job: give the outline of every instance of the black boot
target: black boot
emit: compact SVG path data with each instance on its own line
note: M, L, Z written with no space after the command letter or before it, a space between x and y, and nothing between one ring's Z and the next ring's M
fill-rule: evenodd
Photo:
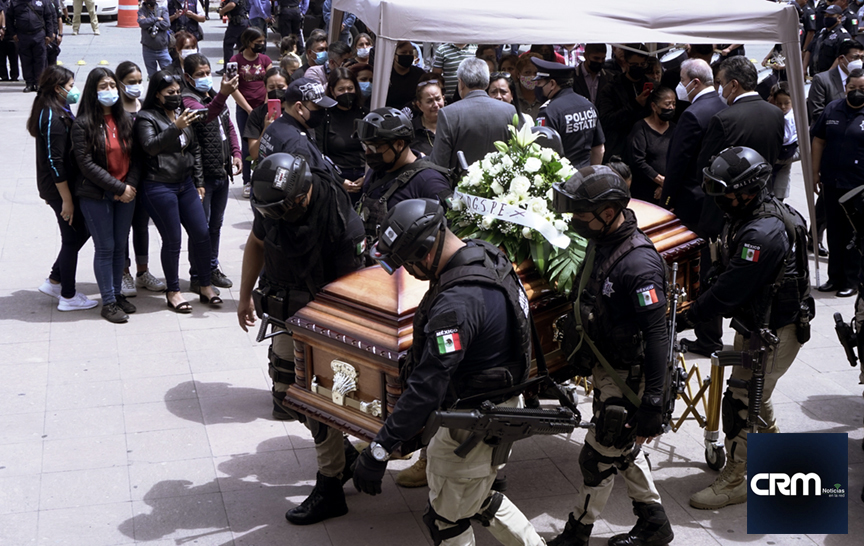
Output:
M296 525L307 525L317 523L330 518L337 517L347 514L348 510L340 479L335 477L326 477L318 473L315 487L309 496L298 506L285 513L286 521Z
M572 511L569 515L568 521L562 533L555 538L548 542L548 546L588 546L591 532L593 528L593 524L587 525L581 523L575 520Z
M608 546L662 546L670 543L675 537L663 507L659 504L634 503L634 514L638 517L637 524L627 533L614 536L608 542Z
M345 455L345 466L342 473L341 483L343 485L353 478L353 472L355 463L359 456L359 453L355 447L351 444L350 440L347 436L343 436L343 444Z

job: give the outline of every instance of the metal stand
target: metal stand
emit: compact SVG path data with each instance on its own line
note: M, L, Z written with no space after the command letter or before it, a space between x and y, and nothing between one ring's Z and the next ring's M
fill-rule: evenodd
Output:
M726 456L724 444L720 441L721 400L722 402L725 368L720 363L716 354L712 354L711 361L712 373L706 380L709 389L708 394L708 411L704 433L706 462L712 470L721 470L725 464Z

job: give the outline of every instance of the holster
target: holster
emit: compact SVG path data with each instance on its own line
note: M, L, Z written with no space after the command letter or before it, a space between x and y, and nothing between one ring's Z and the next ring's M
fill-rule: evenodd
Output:
M622 398L610 398L605 401L596 422L595 436L599 444L605 447L613 447L619 449L623 449L632 443L635 436L635 428L629 429L625 428L630 412L626 406L627 402Z

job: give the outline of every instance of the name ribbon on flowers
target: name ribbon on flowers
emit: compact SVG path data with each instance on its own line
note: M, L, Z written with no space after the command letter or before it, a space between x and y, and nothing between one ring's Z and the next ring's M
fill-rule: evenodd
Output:
M531 211L490 199L454 191L453 198L462 202L469 211L481 215L527 227L540 233L553 245L559 248L567 248L571 241L567 235L555 229L552 223L541 216Z

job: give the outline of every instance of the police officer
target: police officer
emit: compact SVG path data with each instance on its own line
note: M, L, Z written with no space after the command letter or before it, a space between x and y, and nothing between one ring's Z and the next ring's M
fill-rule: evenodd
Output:
M55 37L53 41L47 45L46 52L46 66L57 65L57 59L61 51L60 45L63 38L63 27L65 19L64 13L66 9L61 0L52 0L55 9L56 27Z
M55 39L58 19L55 7L51 0L10 0L6 13L7 23L10 32L17 44L25 82L24 93L37 91L38 81L45 67L47 50L47 45Z
M546 99L537 117L537 124L550 127L559 133L564 147L564 154L576 169L602 163L604 151L605 136L601 127L597 110L590 101L573 91L574 68L532 57L531 62L536 65L538 71L534 79L536 83L535 92L541 100Z
M461 240L447 229L443 206L433 199L408 199L392 207L380 228L379 239L370 254L390 273L401 266L415 278L430 281L430 287L414 314L413 343L406 366L412 368L402 395L373 442L361 453L354 471L354 483L358 490L374 495L379 493L390 454L421 431L432 411L452 406L457 400L475 396L476 402L460 407L478 407L486 398L501 406L522 407L523 401L518 391L485 398L485 394L526 381L531 359L530 322L527 296L507 257L496 247L479 240ZM475 544L470 519L479 520L503 544L541 545L545 543L527 519L505 495L491 490L498 468L491 466L493 447L482 442L462 459L453 452L469 433L441 428L428 444L428 466L429 502L423 520L429 528L434 545Z
M802 52L807 50L815 35L816 31L816 15L812 0L795 0L797 10L799 14L799 20L801 31L801 48Z
M242 33L250 24L248 10L248 0L222 0L218 13L220 17L228 17L228 24L223 39L223 57L226 64L233 55L233 50L239 47L239 40ZM224 74L224 68L215 73L220 76Z
M720 152L704 170L703 188L707 196L712 197L727 217L720 239L720 261L714 265L707 288L678 319L679 329L683 330L698 322L718 316L733 317L732 325L736 330L733 350L742 351L757 341L766 351L764 363L765 379L761 404L759 432L779 432L770 398L778 380L784 375L794 360L803 342L809 338L809 322L815 308L809 295L809 275L806 252L806 227L802 218L792 209L776 200L766 189L773 169L756 151L745 147L731 147ZM747 458L748 407L759 402L748 398L748 386L754 372L741 366L734 366L722 404L723 427L726 438L727 462L720 474L709 487L690 496L690 506L701 509L716 509L747 501Z
M237 315L243 330L255 324L254 308L283 322L308 303L323 286L361 267L364 237L362 224L353 210L347 194L335 180L315 175L301 156L277 152L261 161L252 178L253 190L252 205L255 212L253 226L245 247ZM358 453L339 431L283 408L281 420L302 420L313 435L318 462L316 485L309 497L286 513L286 519L293 524L306 525L346 514L348 510L342 486L350 477L350 467ZM279 405L294 377L293 344L289 334L272 337L270 374L274 381L274 402ZM253 287L260 274L261 280L253 300Z
M360 140L369 170L365 176L357 209L366 228L367 238L371 240L377 237L378 227L386 216L389 209L404 200L417 198L446 199L452 192L447 176L450 171L424 159L418 159L409 147L414 135L413 124L403 111L394 108L384 107L372 111L361 120L356 120L354 137Z
M813 41L804 56L804 66L812 66L814 74L826 71L830 69L839 53L839 47L842 42L853 39L851 35L842 25L843 10L838 5L831 5L825 10L824 27Z
M669 339L666 323L666 295L665 265L650 239L638 229L635 214L627 206L630 196L626 182L606 165L581 168L566 182L553 184L553 207L557 213L572 213L571 228L590 241L574 295L578 314L571 317L578 327L564 332L577 349L570 361L578 375L592 375L594 388L593 419L596 428L588 431L579 461L584 483L564 530L549 546L587 546L593 526L611 494L615 474L620 472L625 479L638 521L630 532L609 539L610 546L668 544L674 536L641 446L662 433L662 409Z

